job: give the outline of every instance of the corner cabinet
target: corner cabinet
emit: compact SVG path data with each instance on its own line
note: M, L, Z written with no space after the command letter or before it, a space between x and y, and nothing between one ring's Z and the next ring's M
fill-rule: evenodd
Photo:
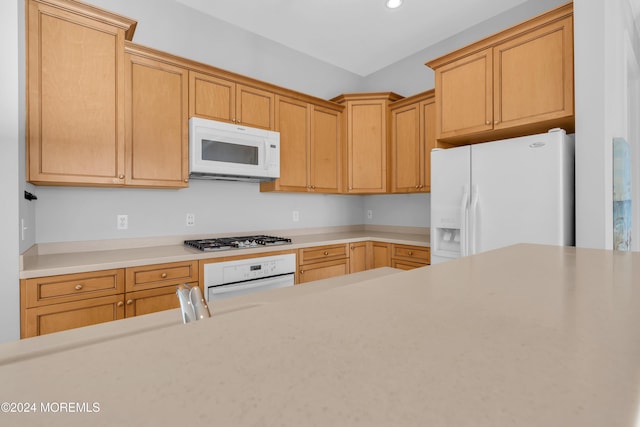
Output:
M188 185L188 69L181 66L173 57L127 42L125 59L126 65L125 130L126 150L127 156L125 180L126 185L140 187L182 188Z
M240 83L230 78L191 70L189 74L189 116L195 116L207 119L222 121L271 130L274 130L274 111L275 97L274 93L267 90Z
M436 147L435 132L435 103L434 90L425 92L390 104L391 118L391 193L413 193L430 191L430 154L432 149Z
M341 186L340 151L341 147L341 128L340 124L341 108L337 106L333 108L317 105L298 99L277 95L276 100L276 130L280 132L281 153L280 162L280 177L274 181L261 183L261 191L313 192L326 193L339 193Z
M477 142L538 132L546 132L549 128L562 127L570 132L574 130L573 25L573 16L572 2L426 64L435 71L437 131L437 139L454 143Z
M389 104L402 98L401 96L393 93L371 93L343 94L331 100L345 106L343 117L344 128L346 132L343 154L346 163L343 167L346 187L343 193L364 194L386 193L388 189L388 145L390 126Z
M124 84L125 76L124 41L132 37L137 22L83 3L58 0L39 1L31 0L27 2L27 40L26 51L27 63L27 181L42 185L80 185L115 186L124 184L125 162Z

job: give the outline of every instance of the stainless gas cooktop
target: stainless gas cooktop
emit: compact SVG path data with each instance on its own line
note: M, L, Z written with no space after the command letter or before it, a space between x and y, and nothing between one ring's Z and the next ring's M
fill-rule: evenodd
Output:
M264 235L254 235L251 236L227 237L195 240L188 240L184 241L185 245L204 251L219 251L232 249L253 248L263 246L272 246L290 244L292 239L288 238Z

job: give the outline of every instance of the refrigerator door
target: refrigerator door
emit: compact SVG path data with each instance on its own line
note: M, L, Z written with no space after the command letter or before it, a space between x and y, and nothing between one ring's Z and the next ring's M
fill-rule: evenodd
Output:
M573 138L567 136L563 130L553 130L548 133L488 143L473 145L471 149L471 170L472 190L470 210L470 254L486 251L518 243L532 243L562 245L574 245L574 173Z
M470 169L471 151L469 145L445 150L432 150L431 156L431 264L450 260L467 254L467 228L469 208L470 188Z

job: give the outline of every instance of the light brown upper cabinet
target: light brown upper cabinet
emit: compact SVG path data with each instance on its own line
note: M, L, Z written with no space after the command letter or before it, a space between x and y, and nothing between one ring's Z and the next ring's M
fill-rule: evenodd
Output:
M574 129L573 28L572 2L426 64L435 70L436 110L436 130L438 140L454 143L479 142L498 138L518 136L538 132L546 132L549 128L562 127L571 133Z
M31 0L27 4L27 158L27 178L31 183L46 185L123 185L125 172L124 123L124 81L125 77L124 42L132 38L136 21L82 3L54 0L43 2Z
M343 154L346 163L343 167L346 185L344 192L357 194L376 193L386 193L388 189L388 155L390 124L389 104L402 98L401 96L390 92L384 93L369 93L343 94L331 100L346 106L343 115L343 121L346 132Z
M390 105L391 117L391 192L396 193L430 192L430 150L436 147L435 132L435 104L434 91L431 90L420 94L394 102Z
M195 71L190 71L189 82L189 116L195 116L208 119L222 121L271 130L275 130L275 96L273 92L237 82L231 79Z
M298 99L277 95L276 100L276 130L280 132L281 155L280 160L280 177L276 181L261 183L261 191L313 192L326 193L339 193L341 186L340 161L341 139L340 123L341 111L340 107L329 108L324 106L317 105Z
M126 104L126 147L127 159L125 181L127 185L142 187L146 186L170 188L188 187L188 70L175 63L170 56L127 42L126 51Z

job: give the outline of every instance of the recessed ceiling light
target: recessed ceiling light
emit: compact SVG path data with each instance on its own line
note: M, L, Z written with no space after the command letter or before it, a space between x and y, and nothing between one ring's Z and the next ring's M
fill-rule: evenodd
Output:
M404 0L387 0L386 3L386 7L393 9L397 8L402 5L403 1Z

